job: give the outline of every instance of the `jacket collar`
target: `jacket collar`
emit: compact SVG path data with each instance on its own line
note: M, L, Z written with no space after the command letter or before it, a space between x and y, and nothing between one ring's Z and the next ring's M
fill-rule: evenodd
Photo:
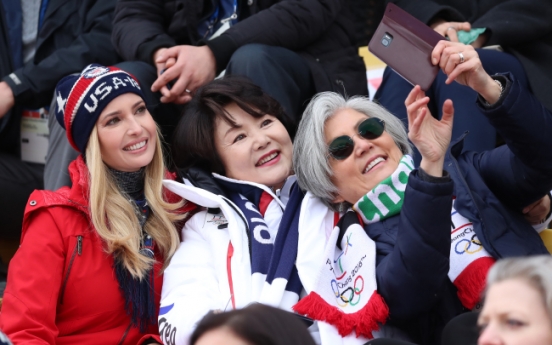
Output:
M70 163L68 169L72 183L72 186L69 192L68 197L71 202L75 204L76 207L83 209L88 213L89 199L89 171L87 166L81 154L74 161Z
M291 186L296 182L296 177L293 175L287 178L282 188L278 193L278 195L268 187L264 185L252 182L233 179L214 173L213 175L217 181L226 192L233 192L242 194L249 200L254 201L257 205L263 191L264 192L268 193L273 199L277 201L281 208L285 210L285 204L289 198L289 194L291 190Z
M74 208L88 215L89 211L88 190L89 190L88 169L81 155L77 159L70 163L68 169L72 183L71 187L64 186L55 191L43 190L38 190L32 193L40 193L42 201L37 207L27 208L24 213L32 212L40 207L46 207L59 205ZM40 199L38 195L35 198Z

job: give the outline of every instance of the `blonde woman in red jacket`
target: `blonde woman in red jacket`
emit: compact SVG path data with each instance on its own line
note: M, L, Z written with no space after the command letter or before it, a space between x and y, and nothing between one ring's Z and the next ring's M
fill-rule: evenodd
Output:
M31 195L25 211L21 245L11 263L0 320L0 327L16 344L160 344L156 323L162 280L161 271L178 246L179 240L174 224L193 206L183 207L183 203L163 190L162 181L166 174L157 128L145 105L139 85L131 75L114 67L90 65L79 75L71 75L61 80L56 89L57 105L55 115L67 132L67 136L73 147L83 154L70 165L72 188L65 187L55 192L37 190Z

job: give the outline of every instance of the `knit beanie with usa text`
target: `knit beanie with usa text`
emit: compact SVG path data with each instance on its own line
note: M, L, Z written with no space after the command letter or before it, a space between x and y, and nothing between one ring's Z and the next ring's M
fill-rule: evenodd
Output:
M55 92L56 100L56 117L61 126L66 129L67 137L73 148L82 153L86 150L89 137L103 109L115 98L126 93L134 93L145 99L138 82L132 75L114 66L104 66L97 64L90 64L79 74L73 74L65 77L57 84Z

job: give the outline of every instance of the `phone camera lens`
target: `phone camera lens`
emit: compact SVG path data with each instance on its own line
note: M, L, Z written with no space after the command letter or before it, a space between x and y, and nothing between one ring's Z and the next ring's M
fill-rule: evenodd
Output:
M386 32L383 36L381 40L381 44L385 47L389 47L392 42L393 38L394 37L390 34Z

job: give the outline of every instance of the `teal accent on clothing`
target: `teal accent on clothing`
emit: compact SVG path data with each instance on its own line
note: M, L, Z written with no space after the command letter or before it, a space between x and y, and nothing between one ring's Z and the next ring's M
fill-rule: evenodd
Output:
M482 34L486 31L486 28L476 28L469 31L458 31L457 33L459 42L468 45L472 43Z

